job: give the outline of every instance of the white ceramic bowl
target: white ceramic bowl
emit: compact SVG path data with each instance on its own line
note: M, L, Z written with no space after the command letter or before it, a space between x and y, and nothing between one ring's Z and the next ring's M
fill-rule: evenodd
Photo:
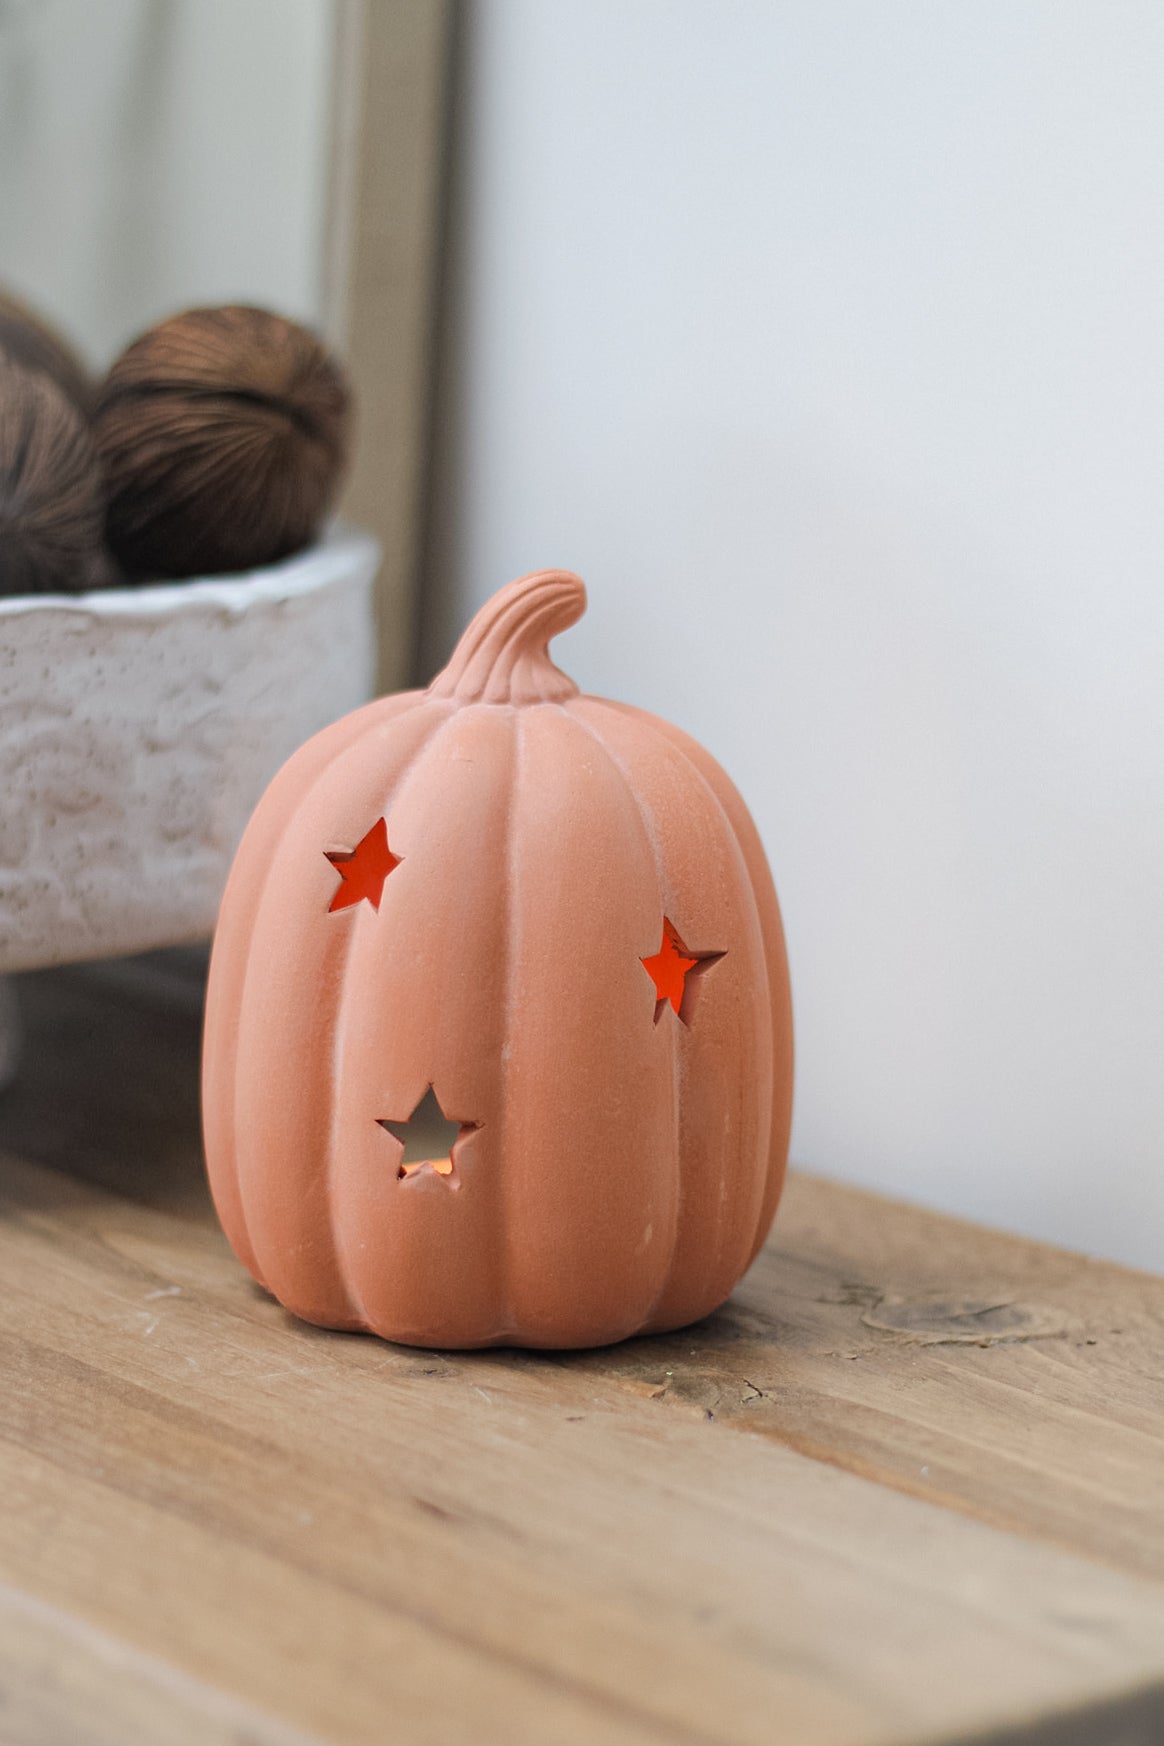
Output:
M64 596L0 598L0 973L195 941L210 934L233 853L250 813L275 770L310 735L369 697L374 675L372 588L380 552L370 536L338 529L302 555L246 575Z

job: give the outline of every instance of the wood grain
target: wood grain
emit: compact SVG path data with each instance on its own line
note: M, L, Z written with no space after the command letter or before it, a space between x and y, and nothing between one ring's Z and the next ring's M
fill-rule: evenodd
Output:
M275 1731L292 1726L329 1741L897 1743L964 1739L1153 1742L1164 1736L1164 1589L1152 1553L1160 1447L1164 1288L1155 1282L798 1178L773 1242L730 1308L686 1336L576 1356L426 1354L298 1326L245 1280L208 1215L197 1140L195 1014L115 1001L98 971L26 978L27 1071L0 1106L0 1576L27 1604L14 1627L0 1604L0 1688L33 1715L47 1653L61 1666L58 1716L107 1664L70 1647L80 1627L185 1681L170 1716L152 1673L107 1684L120 1740L185 1741L201 1693L254 1707ZM966 1307L885 1314L906 1334L861 1320L886 1298L1011 1299L1068 1327L1023 1340L1023 1312L984 1310L985 1346L918 1343L966 1333ZM22 1650L31 1605L45 1652Z
M191 1679L169 1665L145 1656L77 1619L17 1591L0 1587L0 1736L8 1746L124 1746L127 1741L158 1741L174 1746L316 1746L310 1737Z
M628 1346L588 1362L711 1411L719 1418L910 1493L1164 1581L1164 1281L802 1176L794 1176L771 1241L728 1307L690 1336ZM909 1322L907 1332L893 1332L893 1320Z

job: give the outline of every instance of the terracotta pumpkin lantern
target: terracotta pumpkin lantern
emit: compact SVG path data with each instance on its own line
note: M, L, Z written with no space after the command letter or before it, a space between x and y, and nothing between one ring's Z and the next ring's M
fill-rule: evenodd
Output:
M319 734L296 753L270 785L243 839L222 904L209 981L204 1064L204 1131L213 1196L231 1245L258 1281L301 1319L429 1347L585 1347L693 1322L724 1302L769 1230L785 1174L792 1089L791 1003L780 915L763 851L743 801L712 758L680 730L631 707L587 697L549 660L547 641L581 617L587 598L579 577L552 570L516 580L481 609L428 691L384 697ZM427 1116L446 1131L444 1144L409 1144Z

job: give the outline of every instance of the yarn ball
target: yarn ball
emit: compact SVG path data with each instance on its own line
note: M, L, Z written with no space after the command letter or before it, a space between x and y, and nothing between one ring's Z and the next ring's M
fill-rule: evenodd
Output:
M0 594L79 592L112 580L102 542L104 507L100 468L91 432L78 410L53 377L41 370L27 368L0 354Z
M101 388L93 427L107 488L106 541L126 572L133 577L178 577L246 570L282 559L312 543L336 497L348 453L350 395L342 368L313 333L290 320L258 308L229 306L188 311L152 327L119 357Z
M60 333L20 300L0 289L0 354L27 368L42 371L53 379L86 419L92 411L95 397L95 385L79 355Z

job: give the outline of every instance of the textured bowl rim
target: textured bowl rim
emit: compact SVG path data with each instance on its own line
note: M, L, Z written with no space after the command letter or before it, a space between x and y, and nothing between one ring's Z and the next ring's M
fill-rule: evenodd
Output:
M241 615L253 606L281 601L332 583L367 565L375 572L381 552L377 541L369 534L336 522L310 547L275 564L235 574L190 578L141 586L125 585L76 594L26 594L0 597L0 618L69 613L88 617L154 619L171 615L186 607L207 604Z

